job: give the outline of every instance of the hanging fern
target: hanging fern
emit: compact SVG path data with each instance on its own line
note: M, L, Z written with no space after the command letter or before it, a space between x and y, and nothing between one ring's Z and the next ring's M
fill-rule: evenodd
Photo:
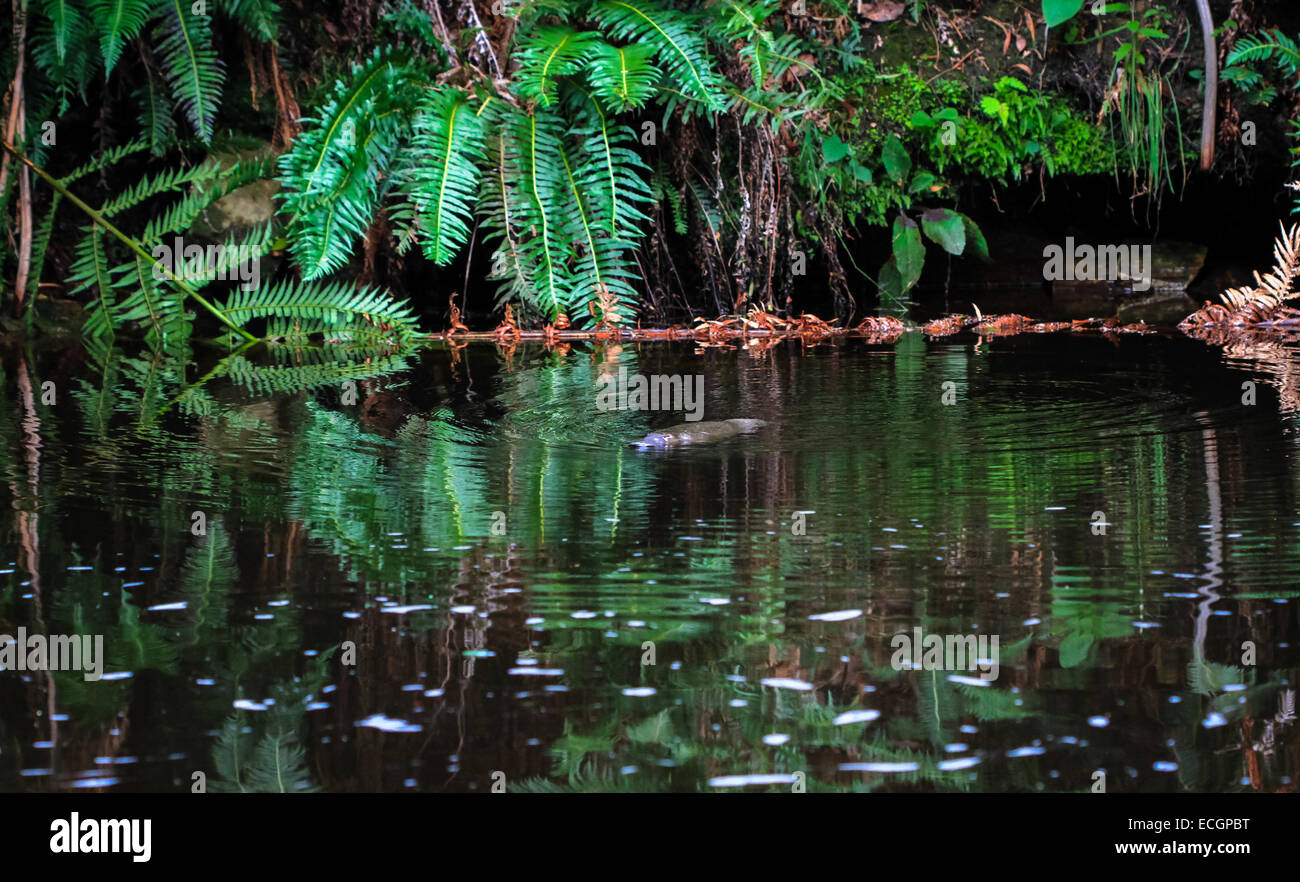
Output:
M89 7L100 33L100 43L106 76L111 73L121 54L124 44L140 34L154 6L153 0L89 0Z
M451 262L469 237L469 224L480 176L479 167L485 160L483 148L484 127L461 91L448 89L435 92L416 117L411 147L412 170L406 175L407 183L402 194L411 200L426 234L423 241L426 256L436 264L445 265Z
M646 0L599 0L594 7L596 18L603 24L610 35L620 40L649 46L665 72L673 77L679 90L695 100L707 111L720 111L724 108L721 97L726 82L714 69L714 63L708 52L700 20L697 16L666 8Z
M602 41L595 45L592 58L587 69L587 77L596 96L615 112L639 109L658 92L658 82L662 75L652 61L653 50L649 45L635 44L624 46L614 46Z
M520 97L546 107L553 103L558 78L573 75L586 66L598 38L594 33L577 31L567 26L539 26L522 39L518 55L520 66L517 76L516 90Z
M294 143L292 149L279 158L284 208L293 214L288 228L295 261L306 279L314 279L340 268L350 258L354 242L364 234L379 206L381 182L409 130L406 107L414 106L413 95L405 88L416 68L408 68L410 60L406 52L378 50L366 63L354 66L350 80L337 82L334 94Z
M224 69L212 45L211 24L208 15L196 15L189 0L165 0L162 18L155 32L164 76L199 138L205 143L211 142L219 98L224 81Z

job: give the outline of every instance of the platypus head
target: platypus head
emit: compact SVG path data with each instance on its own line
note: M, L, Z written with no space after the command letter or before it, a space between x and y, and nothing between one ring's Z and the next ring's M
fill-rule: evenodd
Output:
M632 443L632 446L642 449L665 449L671 446L674 442L674 436L670 434L655 432L647 435L642 439Z

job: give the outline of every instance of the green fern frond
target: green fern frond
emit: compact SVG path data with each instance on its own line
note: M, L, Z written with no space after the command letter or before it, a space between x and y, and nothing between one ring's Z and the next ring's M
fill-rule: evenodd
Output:
M125 157L148 149L148 142L137 140L105 151L97 157L58 179L65 187L88 175L120 162Z
M91 33L76 5L63 0L46 0L40 9L44 14L36 17L30 40L31 52L35 68L46 77L53 86L59 115L65 113L71 105L71 100L74 95L85 101L87 88L93 77L98 57Z
M217 307L235 326L246 327L251 321L262 318L291 319L304 329L302 333L371 329L384 332L393 337L403 337L414 330L415 318L409 304L395 301L381 289L361 288L342 282L323 284L286 280L272 286L251 291L235 290L227 301Z
M607 292L626 308L623 312L635 308L637 297L628 280L634 277L626 258L627 244L617 239L606 236L601 228L602 219L589 196L594 179L599 180L599 173L593 174L592 163L581 164L576 171L565 145L560 143L557 154L563 169L571 207L562 217L568 220L565 230L576 256L576 268L571 277L571 289L566 298L569 311L582 317L588 303L599 299Z
M69 51L81 42L86 29L86 23L79 5L71 0L41 0L40 5L42 11L51 24L55 57L60 64L66 63Z
M175 130L175 122L170 105L165 99L161 86L154 77L146 72L143 84L132 93L139 109L137 118L141 128L148 140L149 148L154 156L161 157L165 152Z
M99 210L102 216L110 218L151 198L165 193L180 191L192 185L214 182L221 173L221 164L214 159L188 169L172 168L154 175L147 175L100 206Z
M137 321L145 324L145 342L156 351L167 352L182 348L188 340L192 329L192 317L184 309L185 295L170 282L159 283L157 263L132 252L129 260L112 271L117 275L113 288L129 292L112 309L112 322L116 327Z
M217 0L217 6L221 11L235 20L250 34L265 42L274 41L279 31L281 12L278 0Z
M223 66L212 44L211 23L208 15L195 15L188 0L165 0L162 7L162 17L155 35L164 75L176 100L181 105L197 136L205 143L210 143L225 77Z
M433 93L416 117L410 147L412 167L404 177L404 194L412 201L425 233L423 245L426 256L437 265L448 265L470 236L469 224L480 176L479 167L485 160L483 148L484 129L482 121L469 105L465 95L458 90L448 89Z
M517 299L527 306L537 310L538 292L532 276L535 268L522 255L520 239L524 232L519 226L522 215L521 203L524 197L520 191L521 172L510 161L506 143L507 135L503 128L497 127L489 140L488 170L483 176L478 209L484 218L485 244L500 239L500 244L493 253L489 278L503 282L498 291L496 300L498 308L510 299Z
M519 253L524 263L536 268L531 275L538 294L538 305L545 316L552 320L565 310L570 284L566 261L566 245L561 227L563 197L558 194L564 178L558 158L563 121L554 114L539 111L532 114L514 113L505 118L507 162L519 171L522 182L520 192L523 197L519 204L520 227L530 233L520 241Z
M197 174L189 181L191 188L183 198L156 214L146 225L139 241L148 247L166 235L187 231L212 204L229 193L252 182L269 178L273 168L273 161L267 157L254 157L240 160L224 168L215 160L207 165L216 167L212 173Z
M767 19L778 7L774 0L763 0L747 3L736 0L720 0L725 12L722 27L722 33L727 41L731 42L744 40L745 44L740 55L748 58L754 85L761 89L774 73L769 64L775 51L775 41L771 33L763 26Z
M1300 73L1300 46L1279 29L1274 29L1261 34L1244 37L1238 41L1228 56L1225 67L1230 67L1241 64L1263 61L1273 62L1286 73L1293 76Z
M97 225L93 224L83 228L83 236L74 248L74 260L70 268L67 282L70 293L76 293L93 287L96 305L107 315L107 309L114 300L103 231ZM96 325L96 334L105 331L111 332L111 328ZM93 310L89 315L94 318Z
M601 42L595 46L592 58L587 68L587 78L595 95L614 112L639 109L658 91L658 82L663 73L651 62L653 50L649 45L637 44L620 47Z
M517 55L520 65L517 75L516 93L526 100L537 102L542 108L553 104L557 78L575 74L589 63L598 38L595 33L578 31L566 26L549 26L541 25L532 30L523 37Z
M336 82L333 96L294 142L292 148L279 159L283 206L293 215L288 230L295 261L307 279L314 279L341 267L351 256L354 241L368 229L380 201L380 186L401 140L408 130L407 108L417 105L407 80L413 72L407 65L409 59L405 52L379 50L364 64L354 66L350 80Z
M651 180L652 201L661 204L667 201L675 232L679 235L686 235L688 231L688 224L684 199L680 191L670 183L663 165L659 164L655 167Z
M664 72L674 79L682 93L701 103L707 111L721 111L723 107L722 96L726 83L716 71L707 49L700 18L696 15L665 7L647 0L599 0L594 7L594 14L614 38L651 47Z
M89 0L89 8L99 35L106 77L111 73L119 58L124 44L140 34L155 5L151 0Z
M628 126L611 122L596 100L582 90L574 89L569 107L575 135L582 139L586 161L581 164L584 179L592 186L591 197L602 218L602 227L611 237L629 240L640 237L640 231L633 226L638 221L649 220L636 204L650 201L650 190L642 175L650 169L629 145L637 143L635 134Z

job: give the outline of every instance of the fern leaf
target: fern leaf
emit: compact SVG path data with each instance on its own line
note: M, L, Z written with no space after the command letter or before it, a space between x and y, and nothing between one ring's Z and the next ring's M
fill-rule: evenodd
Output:
M662 6L647 0L601 0L594 7L596 17L616 39L649 46L665 72L674 79L683 93L701 103L709 111L720 111L724 109L722 98L725 82L714 69L713 61L707 50L698 16Z
M124 44L140 34L154 6L152 0L89 0L89 6L100 36L100 44L105 66L105 78L111 73L120 56Z
M602 42L595 47L587 72L587 78L595 94L615 113L640 108L658 91L658 81L662 74L652 62L653 48L640 44L618 47Z
M505 129L498 127L490 140L489 171L483 177L479 208L484 218L485 243L500 238L500 245L493 254L489 278L503 282L496 297L498 309L512 297L537 310L538 293L533 278L534 268L522 254L520 239L522 234L519 224L522 216L520 187L521 173L510 161Z
M86 26L78 5L70 0L43 0L41 4L42 10L52 26L55 57L60 64L65 63L70 48L78 42Z
M410 145L413 167L406 177L406 193L413 202L426 234L423 246L427 257L437 265L445 265L451 262L468 238L474 198L479 182L479 165L484 162L482 122L469 106L462 92L449 89L434 93L414 122L414 134Z
M1291 75L1300 74L1300 48L1294 40L1288 37L1279 29L1273 29L1262 34L1243 37L1229 54L1225 66L1229 67L1239 64L1261 61L1275 62L1282 70Z
M340 330L372 329L400 337L414 330L415 318L409 304L393 300L385 291L372 288L358 288L342 281L321 285L287 280L270 287L249 291L236 289L227 301L217 307L231 322L242 328L259 318L291 319L303 328L302 333L312 333Z
M520 65L517 75L516 92L525 99L546 107L552 103L557 78L574 74L588 64L594 44L599 40L594 33L577 31L566 26L538 26L524 37L517 53Z
M84 101L87 88L92 79L98 54L94 50L91 33L77 5L66 0L45 0L40 4L43 15L37 16L29 44L35 68L46 76L53 85L59 114L65 113L71 105L71 98L75 95Z
M641 235L632 225L636 222L648 219L635 203L650 201L650 190L641 173L650 169L629 145L637 143L635 134L628 126L611 122L597 101L581 90L574 90L570 104L575 133L584 140L584 151L589 161L582 164L585 185L589 186L592 200L602 218L602 227L611 237L631 239Z
M352 243L367 229L379 204L380 186L396 148L408 128L406 109L417 104L407 88L411 73L406 52L378 51L364 64L354 66L350 79L337 81L333 97L325 104L318 118L311 121L279 161L284 208L293 214L288 228L295 261L307 279L316 278L342 266L351 256Z
M507 154L509 163L519 170L522 179L520 211L520 225L530 233L521 241L519 251L524 261L535 268L532 276L538 295L538 304L547 318L553 319L565 310L568 288L565 247L560 225L563 199L556 194L564 178L557 158L562 122L558 116L539 111L532 114L514 113L507 121Z
M265 42L273 41L278 34L281 14L278 0L218 0L217 5L222 12L234 19L250 34Z
M164 75L176 100L180 103L197 135L203 143L210 143L225 77L223 67L212 44L211 25L209 16L194 14L190 3L185 0L164 0L162 20L157 31L158 49Z
M76 293L92 287L96 296L88 319L93 319L97 312L105 319L114 300L112 293L113 286L109 271L103 231L97 225L93 224L83 229L84 235L75 248L75 259L69 271L68 284L70 293ZM93 336L100 336L106 333L111 334L111 328L107 322L97 322L92 325L88 324L87 331Z
M150 146L144 141L137 140L127 144L112 148L59 179L59 183L66 186L91 174L117 163L127 156L144 151Z
M143 132L148 141L149 148L154 156L161 157L166 151L167 146L175 129L175 124L170 105L165 101L160 86L152 75L146 73L144 82L133 94L139 108L138 121Z
M566 299L566 306L571 313L581 315L590 301L598 299L604 301L611 296L627 306L635 306L636 296L628 281L633 276L625 262L625 243L602 234L599 227L601 219L589 196L591 181L591 164L583 164L588 171L585 176L576 171L564 144L560 142L557 146L557 155L564 173L564 179L571 207L563 216L569 220L566 230L570 241L576 246L577 266L571 281L572 288Z

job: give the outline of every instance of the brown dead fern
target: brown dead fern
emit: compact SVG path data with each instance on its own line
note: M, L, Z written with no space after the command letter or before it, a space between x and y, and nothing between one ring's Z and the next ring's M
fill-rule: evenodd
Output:
M1267 275L1253 274L1257 285L1227 289L1221 296L1224 305L1207 303L1180 324L1183 329L1225 324L1238 326L1293 321L1300 317L1300 312L1285 305L1286 301L1297 296L1296 280L1300 273L1300 223L1288 229L1280 224L1280 233L1274 244L1274 267Z

